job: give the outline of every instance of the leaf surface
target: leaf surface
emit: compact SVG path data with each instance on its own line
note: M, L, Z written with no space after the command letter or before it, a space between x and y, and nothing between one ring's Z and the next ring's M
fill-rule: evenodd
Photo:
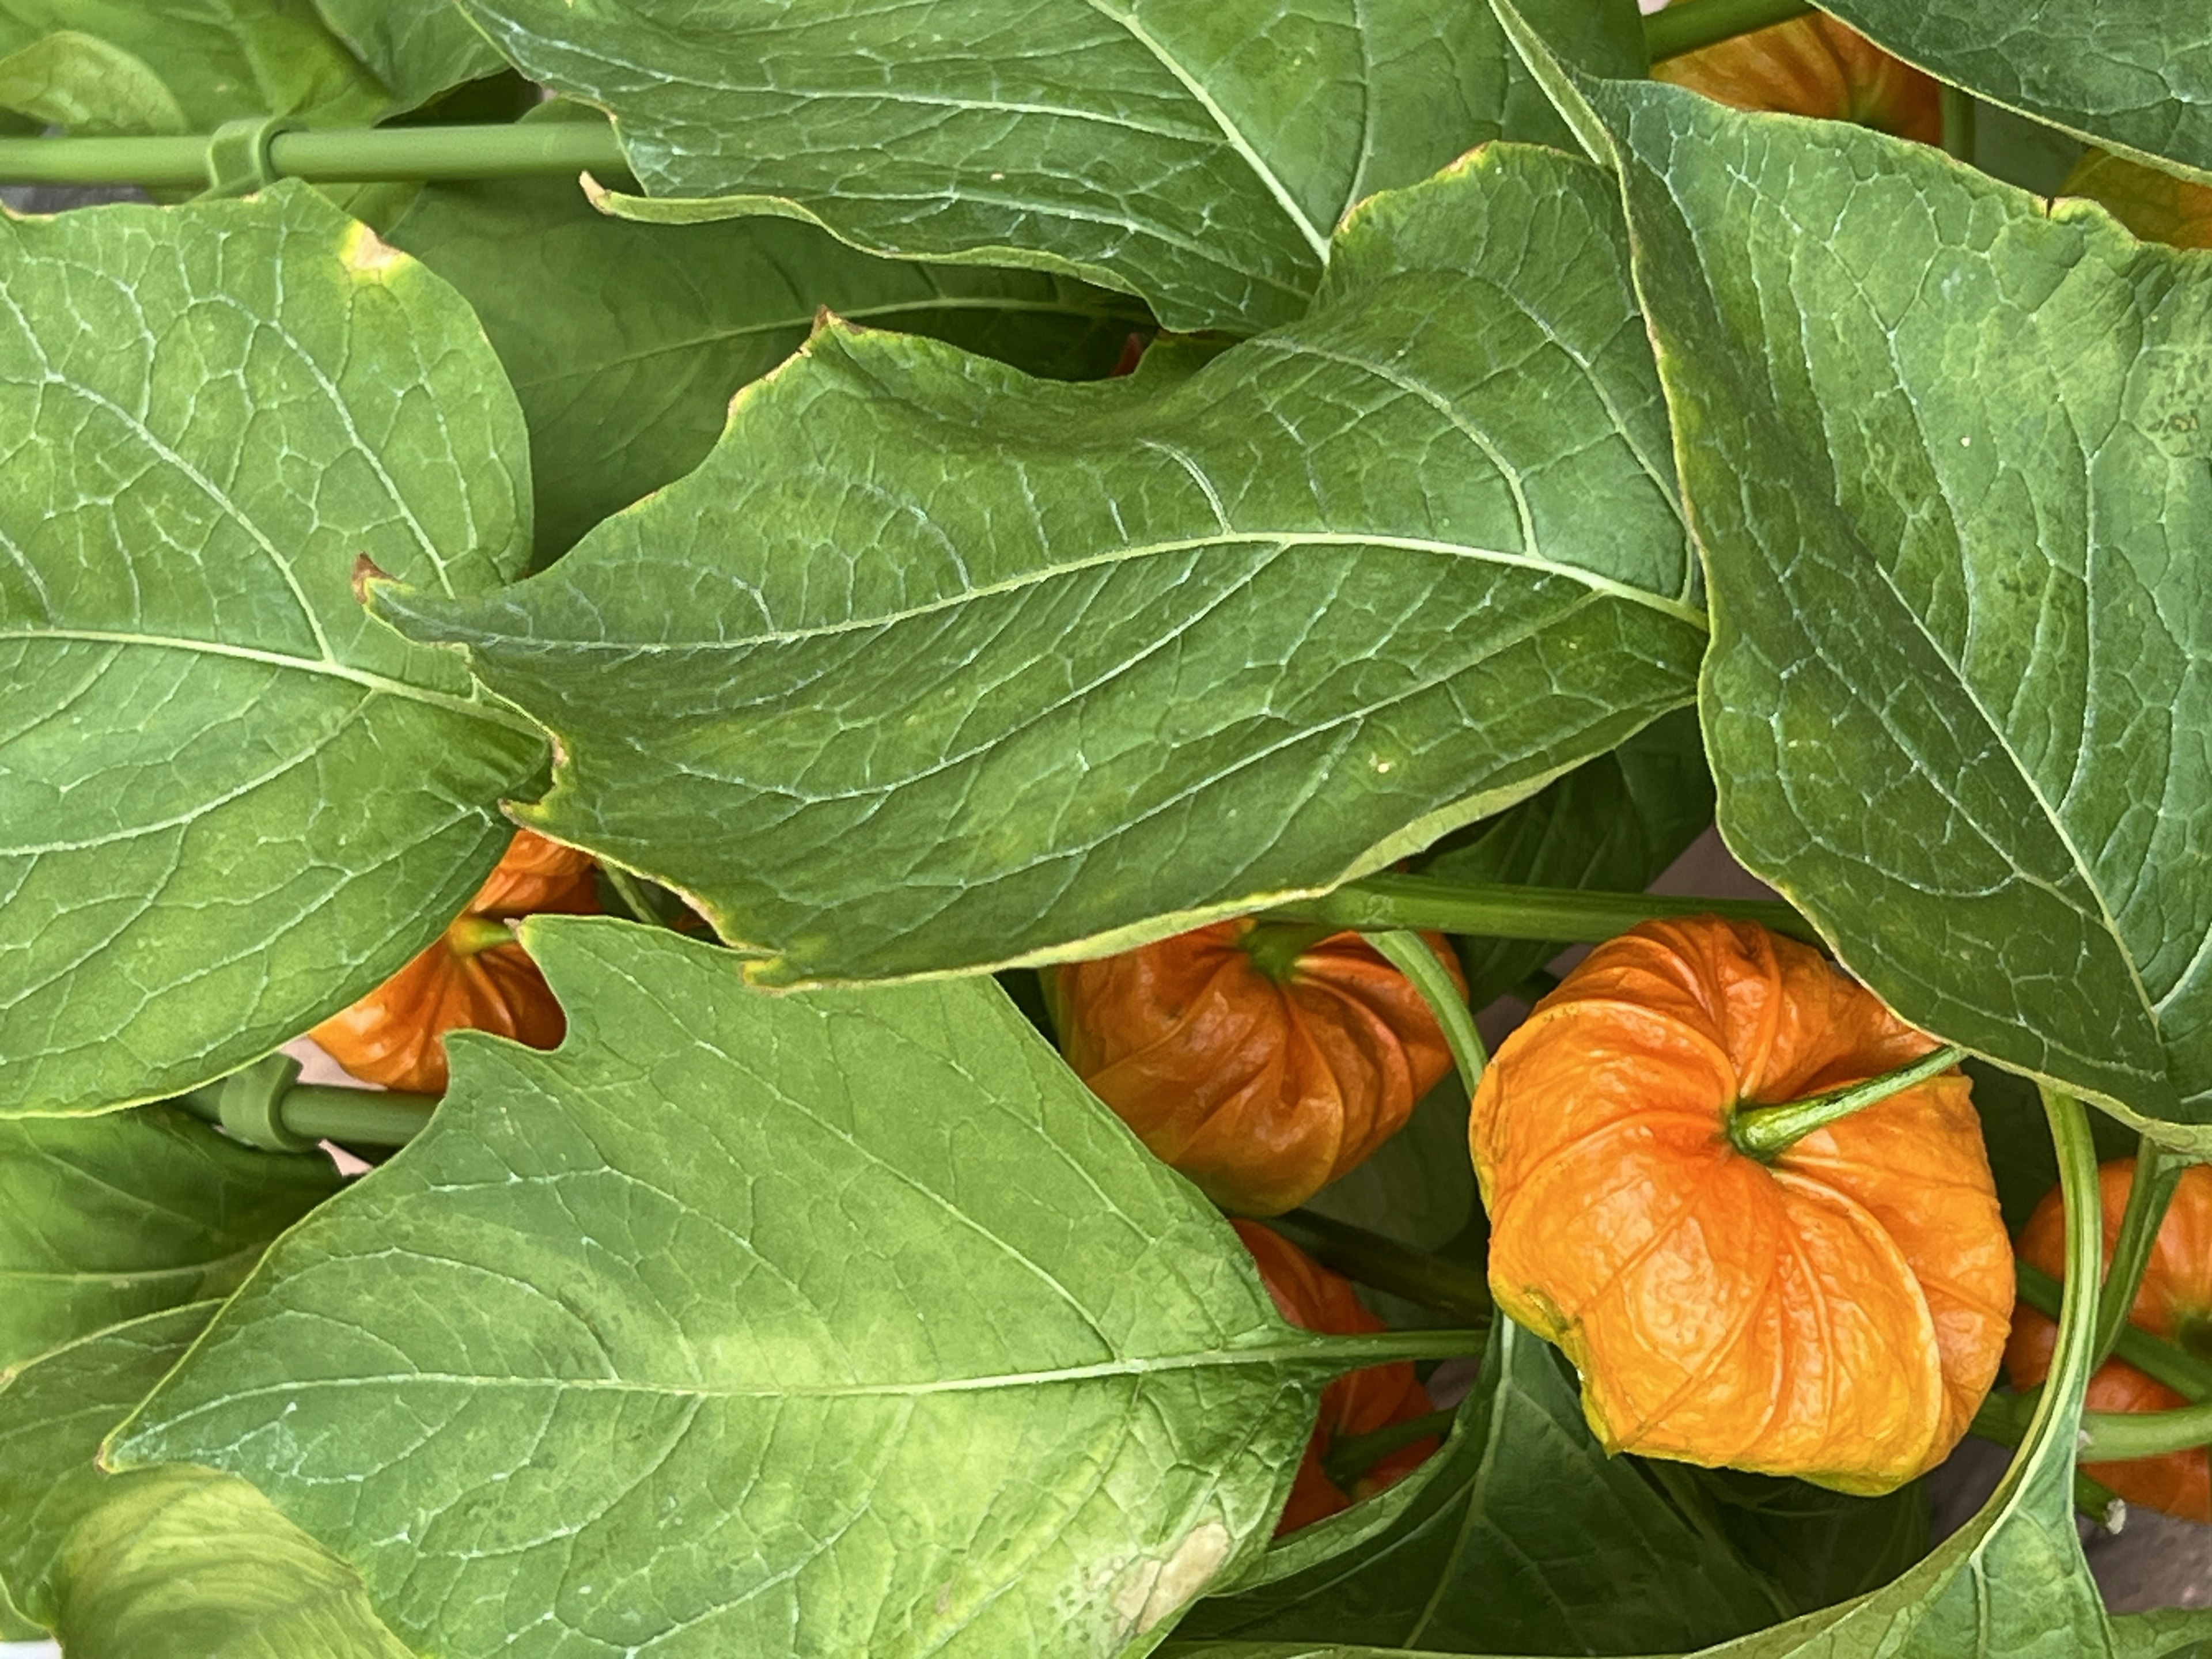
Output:
M1822 7L1905 59L1999 105L2100 142L2212 179L2212 11L2169 0L2047 0L2029 8L2000 0L1822 0Z
M869 1656L1144 1653L1202 1585L1265 1544L1331 1372L1362 1359L1443 1352L1444 1337L1322 1338L1282 1324L1228 1226L1090 1096L994 986L973 981L776 997L746 988L726 952L626 923L538 917L523 933L569 1013L568 1040L550 1055L469 1035L453 1042L453 1089L424 1135L288 1237L119 1437L119 1463L181 1459L239 1473L363 1572L380 1613L404 1637L436 1653Z
M451 0L312 0L325 23L389 89L398 109L415 109L450 88L495 74L506 66L503 58Z
M231 1140L180 1109L155 1107L93 1118L0 1120L0 1368L108 1326L178 1304L228 1293L245 1277L270 1240L338 1188L338 1176L326 1157L264 1153Z
M1328 283L1308 320L1212 357L1155 348L1137 376L1091 386L1051 386L927 342L826 328L796 362L745 391L715 453L688 478L598 530L554 568L501 594L457 601L377 583L371 604L410 638L466 646L476 672L557 733L563 757L551 797L520 817L688 894L726 938L775 955L754 970L774 981L889 977L1097 953L1367 872L1527 793L1681 702L1704 641L1701 610L1671 483L1650 355L1624 283L1619 213L1604 176L1553 151L1494 145L1432 182L1373 200L1343 232Z
M1029 4L935 0L889 8L843 0L794 9L770 0L710 0L675 10L633 0L466 0L465 9L529 77L612 110L633 167L652 197L725 198L703 211L807 216L872 252L1043 265L1144 295L1170 328L1254 330L1297 318L1320 280L1337 222L1364 196L1423 179L1474 145L1500 135L1549 141L1564 135L1484 8L1452 0L1042 0ZM1611 72L1640 73L1641 31L1626 0L1565 0L1551 9L1560 38Z
M526 720L488 703L450 655L411 647L364 617L349 586L357 557L448 594L488 589L520 573L528 556L527 458L521 416L473 317L452 289L295 184L251 199L163 210L122 205L0 224L0 1112L79 1113L171 1095L222 1075L302 1031L393 973L459 911L512 836L495 803L537 781L544 744Z

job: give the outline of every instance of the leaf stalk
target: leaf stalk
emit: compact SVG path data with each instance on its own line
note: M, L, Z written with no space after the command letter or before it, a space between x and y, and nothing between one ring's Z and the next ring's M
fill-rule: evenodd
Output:
M1820 937L1795 908L1778 900L1737 900L1491 884L1449 883L1423 876L1389 872L1349 882L1324 895L1284 902L1265 913L1272 917L1325 923L1368 933L1402 930L1540 942L1602 942L1647 920L1708 915L1759 922L1778 933L1817 945Z
M1437 951L1419 933L1404 930L1391 930L1364 934L1369 943L1411 981L1438 1021L1469 1098L1473 1098L1487 1060L1487 1050L1464 997Z
M2130 1327L2129 1316L2175 1190L2191 1160L2145 1135L2141 1138L2128 1196L2100 1293L2097 1328L2093 1364L2100 1364L2112 1354L2123 1332Z
M627 177L629 168L611 124L575 120L507 124L282 131L267 140L266 161L273 174L314 182L439 181L574 175L581 172ZM215 134L171 137L0 138L0 179L21 185L137 185L163 189L210 185L215 177L210 156Z
M1378 1233L1304 1209L1298 1209L1262 1222L1333 1269L1360 1284L1394 1294L1478 1328L1487 1327L1494 1314L1486 1276Z

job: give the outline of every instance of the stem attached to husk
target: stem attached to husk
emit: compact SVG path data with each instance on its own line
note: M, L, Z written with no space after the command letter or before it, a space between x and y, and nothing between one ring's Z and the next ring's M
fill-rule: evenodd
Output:
M1908 1065L1856 1084L1802 1100L1783 1104L1739 1109L1729 1117L1729 1138L1740 1152L1762 1161L1770 1161L1809 1134L1917 1085L1959 1064L1966 1052L1956 1045L1945 1045Z

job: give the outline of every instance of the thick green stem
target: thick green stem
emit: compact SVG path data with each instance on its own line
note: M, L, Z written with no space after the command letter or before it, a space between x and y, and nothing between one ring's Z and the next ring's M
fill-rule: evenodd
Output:
M510 125L392 127L281 132L270 140L267 157L275 173L315 182L428 181L573 175L586 170L605 176L626 176L629 167L610 124L549 120ZM28 185L135 185L168 188L203 186L210 183L209 137L0 138L0 181Z
M1689 0L1688 3L1676 3L1645 18L1644 27L1650 58L1654 64L1802 16L1814 9L1806 0Z
M1324 924L1261 921L1243 934L1239 942L1262 974L1278 984L1286 983L1295 974L1299 958L1313 947L1340 931Z
M1455 1420L1456 1412L1441 1411L1412 1418L1364 1434L1346 1437L1333 1441L1323 1460L1323 1468L1330 1480L1347 1493L1377 1462L1419 1440L1447 1433Z
M2187 1352L2132 1324L2124 1325L2111 1353L2193 1402L2212 1399L2212 1367ZM2020 1299L2052 1320L2058 1317L2063 1295L2060 1281L2025 1262L2015 1263L2015 1275Z
M1972 164L1976 152L1977 106L1972 94L1961 88L1947 85L1941 88L1940 101L1942 147L1949 156Z
M427 1126L438 1103L437 1097L297 1083L298 1062L276 1054L217 1082L179 1096L173 1103L250 1144L271 1152L301 1152L326 1139L342 1145L396 1147L406 1145Z
M1361 1284L1382 1290L1476 1326L1487 1326L1494 1311L1484 1274L1443 1260L1381 1234L1302 1208L1263 1222L1331 1268Z
M2112 1353L2123 1331L2128 1328L2130 1313L2173 1194L2191 1161L2145 1135L2140 1139L2131 1184L2100 1293L2094 1361L2100 1365Z
M1966 1056L1963 1048L1948 1044L1906 1066L1852 1085L1793 1103L1740 1109L1732 1114L1727 1128L1731 1141L1740 1152L1762 1161L1771 1161L1808 1135L1919 1084L1957 1065Z
M1419 933L1401 929L1365 934L1367 941L1411 980L1438 1020L1471 1101L1487 1060L1486 1049L1464 996L1443 961Z
M1456 884L1394 872L1365 877L1320 896L1283 903L1267 913L1275 918L1310 921L1369 933L1402 929L1536 942L1598 942L1610 939L1647 920L1705 915L1757 921L1778 933L1817 945L1818 936L1796 910L1779 901L1734 900L1487 884Z

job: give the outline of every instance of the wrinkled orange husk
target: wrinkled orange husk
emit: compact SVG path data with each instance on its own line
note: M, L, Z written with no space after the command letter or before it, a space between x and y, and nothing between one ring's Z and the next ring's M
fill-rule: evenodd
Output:
M1851 122L1929 144L1941 143L1942 133L1940 83L1878 48L1862 35L1829 17L1814 14L1746 34L1655 64L1652 77L1684 86L1738 109L1782 112Z
M2188 248L2212 248L2212 187L2187 181L2159 170L2094 149L2086 154L2062 185L2059 194L2097 200L2138 238Z
M1287 1211L1362 1162L1404 1123L1413 1105L1453 1065L1443 1033L1416 988L1354 933L1339 933L1304 951L1285 983L1273 981L1238 943L1254 924L1243 919L1212 925L1114 957L1060 966L1056 984L1061 1044L1071 1066L1158 1157L1186 1175L1224 1208L1259 1216ZM1447 943L1431 935L1463 994L1465 982Z
M525 829L518 830L500 862L466 908L469 914L501 917L540 913L594 914L599 910L594 878L595 864L590 855Z
M2130 1322L2157 1337L2171 1339L2183 1322L2212 1317L2212 1168L2198 1165L2185 1171L2158 1236L2130 1315ZM2126 1501L2199 1522L2212 1522L2212 1466L2203 1448L2137 1460L2086 1464L2083 1471ZM2091 1412L2136 1413L2171 1410L2187 1403L2181 1396L2126 1363L2112 1358L2099 1369L2089 1383L2084 1407ZM2057 1332L2055 1323L2023 1302L2017 1305L2004 1363L2015 1388L2031 1388L2047 1377ZM2043 1200L2016 1241L2019 1258L2058 1279L2064 1274L2064 1218L2062 1196L2056 1188ZM2116 1242L2133 1173L2134 1159L2106 1162L2099 1170L2105 1261Z
M1397 1361L1355 1371L1330 1382L1322 1395L1317 1425L1305 1450L1276 1535L1311 1524L1397 1482L1433 1453L1442 1443L1437 1437L1424 1437L1376 1462L1348 1495L1328 1478L1322 1462L1336 1437L1361 1435L1431 1413L1433 1406L1411 1362ZM1389 1328L1360 1304L1350 1282L1325 1268L1278 1234L1255 1223L1236 1219L1231 1224L1253 1255L1263 1283L1284 1319L1305 1329L1337 1334L1376 1332Z
M1724 1128L1735 1104L1791 1102L1894 1069L1935 1047L1810 950L1750 924L1702 918L1645 924L1594 951L1502 1046L1477 1089L1471 1146L1492 1225L1489 1278L1499 1307L1565 1351L1583 1376L1585 1416L1608 1449L1799 1477L1847 1492L1887 1492L1940 1462L1960 1437L1995 1376L2012 1299L2012 1261L1966 1079L1949 1072L1813 1133L1766 1165L1735 1152Z

